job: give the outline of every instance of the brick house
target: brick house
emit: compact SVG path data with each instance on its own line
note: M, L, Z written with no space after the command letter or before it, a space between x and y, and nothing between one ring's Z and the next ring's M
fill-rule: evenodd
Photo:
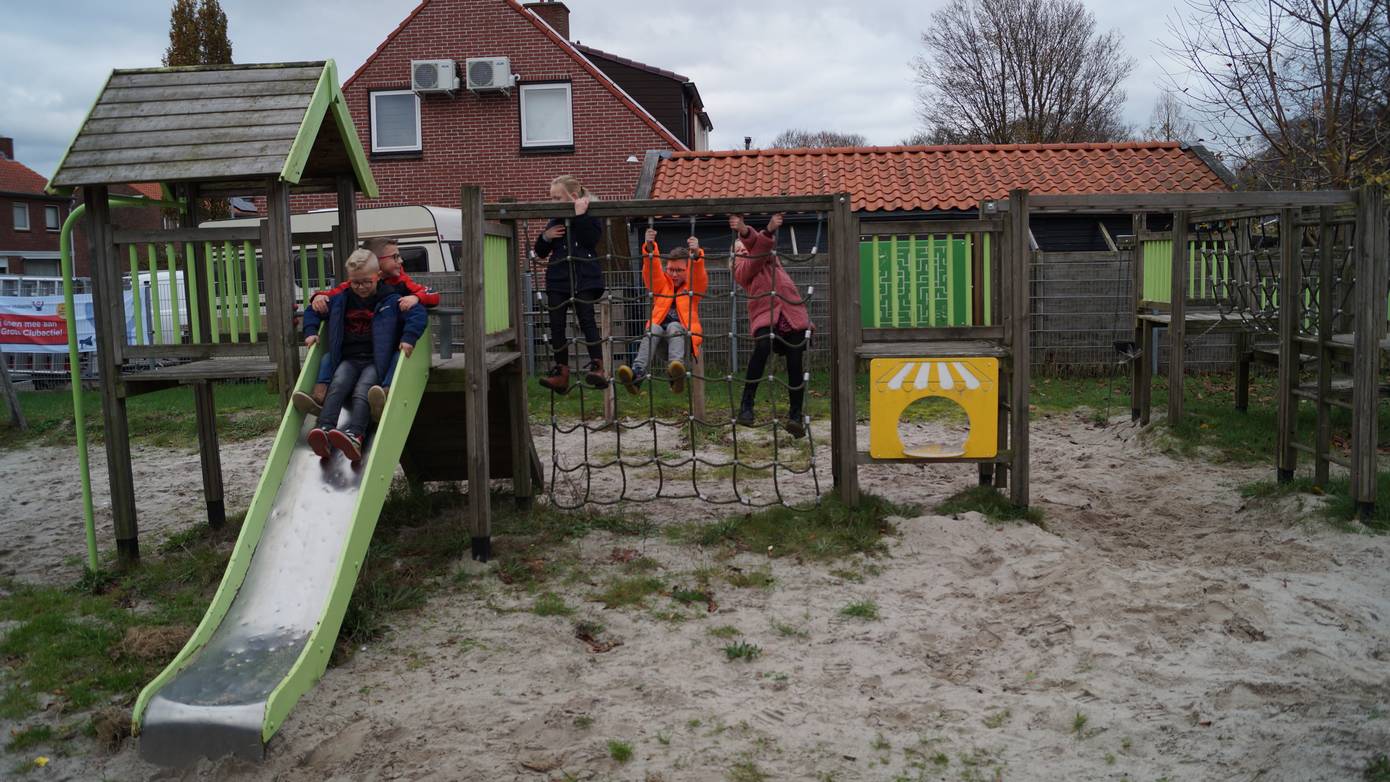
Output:
M13 139L0 136L0 274L38 276L57 276L59 272L59 231L71 208L67 197L45 194L46 179L15 159Z
M460 184L481 184L489 200L534 200L546 198L549 181L558 174L574 174L601 198L631 197L646 153L651 150L687 150L701 146L711 125L692 82L676 74L607 55L590 57L569 40L569 11L561 1L522 3L512 0L423 0L344 84L343 91L382 194L371 206L410 203L455 206ZM411 81L413 60L447 60L457 64L461 86L451 92L413 92ZM508 89L468 90L464 68L469 58L507 58L516 83ZM295 202L295 211L328 204L312 198Z

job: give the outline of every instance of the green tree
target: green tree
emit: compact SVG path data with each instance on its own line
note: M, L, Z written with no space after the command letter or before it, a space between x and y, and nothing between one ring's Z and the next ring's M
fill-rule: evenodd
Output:
M212 64L230 64L232 60L232 46L227 35L227 20L218 0L174 0L170 16L169 44L162 59L165 66L178 66Z

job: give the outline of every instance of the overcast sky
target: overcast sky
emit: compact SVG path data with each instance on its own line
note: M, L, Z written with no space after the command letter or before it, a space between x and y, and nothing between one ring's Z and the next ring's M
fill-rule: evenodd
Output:
M895 145L917 129L911 59L920 52L920 35L931 15L946 0L702 0L698 3L657 0L565 0L571 11L571 38L607 51L681 73L696 82L715 126L712 148L740 148L746 135L763 145L786 128L825 129L862 133L871 144ZM0 39L0 135L14 137L17 159L49 177L111 69L158 66L168 39L168 0L64 0L50 3L6 4ZM416 0L222 0L237 63L335 59L345 79L417 4ZM1137 67L1126 85L1128 122L1139 127L1147 123L1167 65L1158 40L1167 35L1166 19L1182 0L1114 3L1088 1L1101 29L1120 29Z

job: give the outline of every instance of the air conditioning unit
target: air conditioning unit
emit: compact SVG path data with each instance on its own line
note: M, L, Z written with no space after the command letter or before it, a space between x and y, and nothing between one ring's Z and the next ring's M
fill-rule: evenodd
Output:
M411 89L417 93L427 93L450 92L459 88L459 80L456 74L456 66L453 60L412 60L411 65Z
M467 88L472 91L510 90L515 85L515 79L511 71L509 58L504 57L468 58L465 65Z

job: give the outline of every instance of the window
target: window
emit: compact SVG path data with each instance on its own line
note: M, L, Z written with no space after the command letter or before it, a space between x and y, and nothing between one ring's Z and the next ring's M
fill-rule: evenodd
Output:
M521 122L521 145L523 149L573 148L572 100L571 85L567 83L526 84L520 87Z
M13 203L13 217L14 229L18 231L26 231L30 230L28 209L27 203Z
M45 213L45 226L48 231L58 231L60 228L60 211L58 206L47 205L44 207Z
M372 149L373 153L410 152L421 152L420 115L419 97L409 90L371 93L370 102Z
M429 255L427 249L422 246L397 246L400 254L400 263L407 274L425 273L429 272Z
M7 274L9 271L9 258L0 258L0 274ZM12 294L4 294L7 295L14 295Z

